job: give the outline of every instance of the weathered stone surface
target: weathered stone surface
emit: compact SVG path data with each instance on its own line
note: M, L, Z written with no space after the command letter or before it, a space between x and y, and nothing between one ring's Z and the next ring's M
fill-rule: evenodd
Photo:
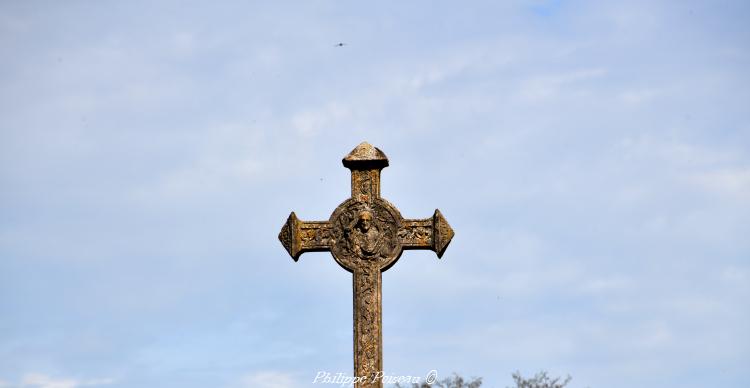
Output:
M388 159L381 150L364 141L342 159L342 164L351 170L351 196L335 209L328 221L300 221L293 211L279 233L279 241L296 262L302 253L312 251L330 251L338 264L353 274L354 308L354 376L367 378L357 384L357 388L372 387L382 387L382 381L373 378L382 370L382 273L394 264L405 249L431 249L441 258L455 233L438 209L430 219L403 219L398 209L380 196L380 171L388 165Z

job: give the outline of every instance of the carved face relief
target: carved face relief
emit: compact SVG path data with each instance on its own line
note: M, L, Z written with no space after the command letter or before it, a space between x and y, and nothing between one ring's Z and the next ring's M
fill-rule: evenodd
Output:
M359 226L361 231L365 233L369 231L371 223L372 223L372 214L369 210L364 210L360 212L358 226Z
M358 262L365 261L375 261L380 268L386 265L400 255L401 247L397 234L401 220L400 214L387 202L379 199L368 203L350 199L341 204L334 212L330 220L334 242L332 246L332 252L336 260L345 268L350 271L356 267Z

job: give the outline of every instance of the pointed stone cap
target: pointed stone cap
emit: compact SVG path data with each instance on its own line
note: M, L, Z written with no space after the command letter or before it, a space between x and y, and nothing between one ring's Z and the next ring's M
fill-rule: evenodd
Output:
M381 169L388 166L388 159L384 153L379 149L366 142L362 142L343 158L342 162L344 166L350 169L366 169L377 168Z
M440 259L447 248L454 235L454 231L450 226L447 221L438 209L436 209L433 218L433 249Z
M278 235L279 240L295 262L298 260L301 253L299 237L299 220L294 212L292 212Z

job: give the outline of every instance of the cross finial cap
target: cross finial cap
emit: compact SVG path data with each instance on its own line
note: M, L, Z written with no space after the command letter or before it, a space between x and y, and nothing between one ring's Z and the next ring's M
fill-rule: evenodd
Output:
M384 168L388 166L388 159L384 153L379 149L366 142L362 142L343 158L342 162L345 167L352 169Z

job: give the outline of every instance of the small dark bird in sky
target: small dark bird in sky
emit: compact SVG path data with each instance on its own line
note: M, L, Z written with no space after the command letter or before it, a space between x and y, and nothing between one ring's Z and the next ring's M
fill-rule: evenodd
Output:
M334 47L342 47L346 45L346 43L341 42L336 44L335 43Z

